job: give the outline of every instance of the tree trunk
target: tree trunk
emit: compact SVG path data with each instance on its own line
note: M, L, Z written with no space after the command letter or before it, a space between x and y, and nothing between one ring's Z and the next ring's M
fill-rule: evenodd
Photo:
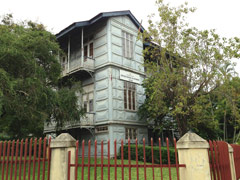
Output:
M180 136L184 136L183 135L188 132L188 127L187 118L183 117L176 117L178 126L178 131L179 129Z

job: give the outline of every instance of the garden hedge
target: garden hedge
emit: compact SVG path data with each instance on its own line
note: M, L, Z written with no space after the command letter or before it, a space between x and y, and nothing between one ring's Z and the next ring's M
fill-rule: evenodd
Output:
M155 164L159 164L160 163L160 159L159 155L160 155L159 151L159 147L157 146L153 146L154 162ZM152 159L151 146L145 146L146 162L151 163L152 163ZM168 164L167 149L167 147L161 147L162 159L162 164ZM138 161L140 161L144 162L143 149L143 145L138 145ZM170 156L170 160L171 164L175 164L175 151L174 147L169 147ZM130 145L131 160L136 160L136 146L134 145ZM128 145L124 145L123 148L124 159L128 159ZM121 157L121 146L120 148L120 152L118 155L119 160Z

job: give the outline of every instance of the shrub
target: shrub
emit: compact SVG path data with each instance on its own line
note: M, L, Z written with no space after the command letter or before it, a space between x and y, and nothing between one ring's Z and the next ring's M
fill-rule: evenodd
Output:
M157 164L161 163L160 162L160 158L159 147L157 146L153 146L154 163ZM145 146L146 162L152 163L152 157L151 146ZM168 164L167 147L161 147L162 159L162 164ZM138 145L138 161L140 161L144 162L143 149L143 145ZM175 164L175 151L174 147L169 147L170 156L170 160L171 164ZM131 160L136 160L136 146L134 145L130 145ZM128 145L124 145L123 149L124 159L128 159ZM118 154L118 158L121 158L121 147L120 149L120 153Z

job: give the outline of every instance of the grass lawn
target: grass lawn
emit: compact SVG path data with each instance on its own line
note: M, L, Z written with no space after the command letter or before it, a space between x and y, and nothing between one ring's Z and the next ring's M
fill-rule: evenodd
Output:
M147 180L149 180L153 179L153 177L152 168L146 168L146 172ZM154 168L154 175L155 179L161 179L161 172L160 168ZM168 180L169 178L169 173L168 168L163 168L163 178L164 180ZM137 168L133 167L131 169L131 179L133 180L137 180L136 169ZM122 171L121 167L117 167L117 178L118 180L122 180ZM144 168L142 167L140 168L139 169L139 180L144 180ZM108 167L104 167L103 170L103 180L108 179ZM111 166L110 171L110 180L115 179L115 168ZM128 167L124 167L124 178L125 180L129 179L129 169ZM173 180L177 179L176 172L176 168L171 168L171 174L172 180ZM84 180L86 179L87 180L88 178L88 167L84 167ZM94 178L94 167L90 167L90 179L93 180ZM101 179L101 167L97 167L97 179ZM81 178L82 167L78 167L78 179L80 180ZM30 179L33 179L33 165L31 162L31 172ZM26 180L28 180L28 164L26 164ZM38 166L36 162L35 175L35 179L37 180L37 172ZM45 169L45 180L47 180L47 164L46 162ZM0 180L2 177L2 165L0 165ZM10 167L12 166L9 166L8 175L9 173L8 177L10 180ZM85 164L87 164L89 159L85 158L84 159ZM97 159L97 163L101 165L101 159ZM121 165L121 160L117 159L117 164ZM23 180L23 163L22 165L22 169L21 176ZM80 164L82 163L82 159L80 158L79 157L78 162ZM109 160L105 159L103 164L107 164ZM91 164L94 164L94 158L91 158ZM114 160L112 158L109 163L114 164ZM124 160L124 164L128 165L128 160ZM4 177L5 179L6 177L6 165L4 169L5 170ZM131 160L131 164L136 164L136 161ZM42 164L41 162L40 172L42 172ZM71 170L73 171L76 169L73 167L71 167ZM14 166L13 168L13 180L14 178ZM42 179L42 173L40 173L40 179ZM139 164L143 164L143 162L139 162ZM19 179L18 175L17 174L17 179ZM19 171L16 172L19 174Z
M153 179L153 175L152 168L146 168L146 174L147 180L149 180ZM154 175L155 179L161 179L161 169L159 168L154 168ZM137 172L135 167L132 167L131 170L131 179L133 180L137 180ZM169 172L168 168L163 168L163 178L164 180L168 180L169 178ZM178 179L177 178L176 168L171 168L171 176L172 180ZM118 180L122 180L122 169L121 167L117 167L117 178ZM139 180L144 180L144 168L142 167L140 168L139 169ZM108 167L104 167L103 170L103 180L108 179ZM110 180L115 179L115 169L116 168L112 167L110 169ZM129 179L129 169L128 167L124 167L124 179ZM93 180L94 178L94 167L90 167L90 179ZM84 179L88 179L88 167L84 167ZM97 179L101 179L101 167L97 167ZM82 179L81 178L82 167L78 167L78 179ZM89 159L85 158L84 159L85 164L88 164L88 160ZM117 164L121 165L121 160L117 159ZM103 164L107 164L108 162L107 158L106 160L105 158ZM101 159L98 159L96 163L101 164ZM94 158L91 158L91 164L94 164ZM109 163L114 164L114 160L112 158ZM128 165L128 160L124 160L124 164ZM80 165L82 161L82 160L80 157L78 161ZM136 161L133 161L132 159L131 164L136 164ZM72 168L73 172L75 169L73 166ZM143 162L139 162L139 164L143 164Z

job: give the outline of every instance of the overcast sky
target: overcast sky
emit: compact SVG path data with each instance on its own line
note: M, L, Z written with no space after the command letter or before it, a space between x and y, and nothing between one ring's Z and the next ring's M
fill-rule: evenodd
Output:
M143 26L147 29L147 16L152 13L156 12L155 0L63 0L0 0L0 15L3 15L7 13L12 13L15 19L20 20L30 20L37 21L44 24L48 30L54 33L58 33L58 32L72 23L78 21L89 20L94 16L101 12L125 10L130 10L138 20L143 22ZM188 0L190 6L196 7L197 11L188 18L190 25L195 26L200 29L215 29L221 36L230 37L236 36L240 37L240 25L239 21L240 15L240 0ZM164 0L175 6L183 3L187 0ZM240 74L240 63L238 63L237 70Z

